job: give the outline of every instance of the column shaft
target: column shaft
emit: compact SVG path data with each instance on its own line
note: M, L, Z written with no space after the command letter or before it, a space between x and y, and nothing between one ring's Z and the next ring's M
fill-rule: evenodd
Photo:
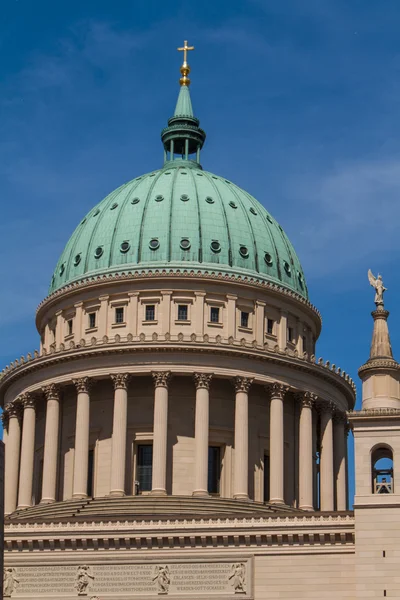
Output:
M59 391L55 385L52 384L47 386L43 390L47 401L46 408L45 437L44 444L43 474L42 485L42 494L41 503L50 503L56 501L57 470L58 456L59 432L59 425L60 403Z
M25 508L32 505L32 495L35 445L35 435L36 417L35 402L29 394L25 394L19 398L23 406L23 419L22 436L20 466L19 488L18 503L18 508Z
M114 395L114 414L113 419L112 452L111 473L110 496L125 496L125 490L126 451L127 427L127 414L128 392L127 387L129 374L118 374L116 375L111 375L114 385L115 390Z
M242 377L237 377L235 383L236 398L235 399L235 425L234 442L235 446L234 463L234 498L241 500L248 500L248 392L253 379Z
M168 416L168 385L170 377L170 372L157 372L152 374L155 384L154 411L153 440L152 489L151 494L156 495L166 495L167 450Z
M301 399L301 407L299 427L299 508L303 510L313 510L313 418L313 405L315 400L312 394L306 392Z
M209 432L209 388L212 376L207 374L196 374L194 376L196 387L195 430L195 485L193 493L194 496L208 496L208 454Z
M5 459L5 514L9 514L15 511L17 506L18 479L19 471L20 446L21 438L21 430L19 417L20 411L18 404L12 403L8 406L9 420L7 444Z
M333 465L333 433L332 410L330 405L326 403L328 405L322 405L321 410L321 444L320 467L320 484L321 496L320 505L321 511L334 511L334 488Z
M338 415L334 420L334 455L335 471L336 493L336 510L341 511L345 511L347 506L346 497L346 466L345 419L343 415Z
M73 498L87 498L88 478L89 437L90 417L90 407L89 384L89 379L85 377L74 381L77 389L77 405L76 416L75 439L74 471L73 478Z
M284 398L287 388L279 384L272 384L271 389L270 414L270 498L269 502L275 504L284 504Z

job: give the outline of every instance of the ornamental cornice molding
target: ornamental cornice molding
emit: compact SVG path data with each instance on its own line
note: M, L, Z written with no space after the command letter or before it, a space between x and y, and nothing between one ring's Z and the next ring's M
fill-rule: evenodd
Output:
M84 345L37 356L5 370L0 377L0 394L4 394L5 390L17 379L33 372L68 361L97 357L101 354L110 355L141 352L148 353L160 352L167 353L171 352L176 353L178 343L181 352L213 354L232 357L232 353L239 358L250 358L255 361L263 361L282 366L288 366L293 369L313 375L324 380L340 390L346 397L351 406L355 405L355 386L351 379L344 371L333 369L329 362L323 363L322 358L317 361L298 357L293 357L284 352L258 347L252 344L244 345L234 345L222 340L210 341L209 336L203 335L203 341L192 335L185 341L176 340L138 341L128 340L110 340L105 336L102 341L94 339L90 345Z
M400 371L400 364L393 359L387 358L375 358L369 360L363 365L359 368L358 373L359 377L362 378L362 376L371 371L383 369L394 371Z
M393 408L387 407L363 409L356 411L348 411L347 416L350 421L371 417L395 417L400 418L400 409Z
M45 298L39 305L36 311L37 316L43 308L62 296L82 290L88 287L95 287L99 285L116 282L133 280L137 281L155 278L177 278L188 277L192 279L201 279L216 280L224 282L237 284L269 290L283 295L296 301L310 310L318 323L319 333L321 328L322 320L321 314L315 306L308 300L296 292L280 284L247 275L206 269L202 270L198 269L183 269L179 268L171 269L163 269L139 268L117 273L106 273L85 278L68 284L57 290Z

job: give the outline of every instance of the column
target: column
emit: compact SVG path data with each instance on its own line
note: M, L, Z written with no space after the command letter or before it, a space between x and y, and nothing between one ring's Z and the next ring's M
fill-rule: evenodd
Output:
M237 295L227 294L226 299L227 297L227 335L228 337L232 336L233 338L237 338L236 331L236 307Z
M160 317L161 324L162 334L170 333L171 329L171 302L172 292L170 291L161 290L162 300L160 308L161 319Z
M195 373L194 377L196 388L195 429L195 487L193 492L193 496L208 496L208 454L209 432L209 391L212 375L203 373Z
M275 383L270 386L271 393L270 408L270 497L269 502L273 504L284 504L284 397L289 388L281 384Z
M168 416L168 387L171 375L170 371L152 372L155 387L154 408L153 443L152 487L151 495L166 495L167 448Z
M257 345L263 347L265 339L265 309L266 303L261 301L256 301L255 336L256 342L257 340Z
M41 504L56 502L57 469L58 461L59 429L60 399L59 389L55 384L49 384L42 389L46 400L46 415L45 430L44 451L43 468L42 493Z
M114 414L113 418L112 451L111 474L110 493L111 496L125 496L125 490L126 451L127 429L128 380L130 376L128 373L110 375L114 385Z
M128 333L131 333L134 337L137 336L138 322L138 304L139 292L128 292L129 301L128 305L127 312L128 313L126 318L127 322L127 327Z
M74 470L73 477L73 498L87 498L88 474L89 435L90 417L90 398L89 394L90 384L90 378L84 377L72 381L77 388L77 404L76 415L75 438Z
M234 460L234 498L241 500L248 500L248 393L253 379L242 377L236 377L235 382L235 390L236 394L235 403L235 422L234 443L235 447Z
M347 437L345 433L346 418L343 413L335 413L333 420L334 452L334 459L336 491L336 510L341 511L345 511L347 506L346 495L346 441Z
M334 503L333 450L333 432L332 411L333 407L330 402L325 402L320 404L321 422L321 443L320 466L320 493L321 497L320 504L321 511L334 511Z
M18 400L20 401L23 408L23 418L22 435L20 467L18 505L18 509L22 508L26 508L32 505L32 495L35 445L35 434L36 418L35 399L27 393L20 396Z
M100 306L98 314L98 321L97 325L98 329L98 334L101 340L105 335L108 335L108 322L109 300L109 295L99 296Z
M282 311L280 315L280 318L278 330L278 341L279 349L283 351L286 348L287 344L287 313Z
M195 333L199 336L203 336L204 332L204 304L205 292L200 292L195 292L195 304L194 308L195 318Z
M82 327L83 319L83 302L79 302L74 304L75 310L75 314L74 333L75 341L79 342L82 339L83 335Z
M316 396L309 392L304 392L300 398L301 408L299 426L299 508L303 510L314 510L313 501L313 407L316 400Z
M15 401L7 405L6 409L9 416L9 422L7 443L7 447L5 457L5 514L9 514L16 511L17 501L19 466L21 433L20 420L20 405Z

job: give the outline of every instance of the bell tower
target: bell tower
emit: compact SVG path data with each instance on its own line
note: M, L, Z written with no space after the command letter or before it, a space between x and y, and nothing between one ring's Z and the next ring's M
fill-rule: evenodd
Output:
M368 590L368 597L376 598L389 597L400 597L400 583L395 576L398 568L400 541L400 365L393 357L387 321L389 313L384 306L383 296L385 289L380 274L376 279L369 270L368 275L370 283L376 289L375 300L376 309L371 313L374 321L372 340L369 359L359 370L359 375L362 381L362 405L361 410L349 413L349 419L353 430L355 445L355 473L356 491L354 504L355 518L356 572L356 598L365 598Z

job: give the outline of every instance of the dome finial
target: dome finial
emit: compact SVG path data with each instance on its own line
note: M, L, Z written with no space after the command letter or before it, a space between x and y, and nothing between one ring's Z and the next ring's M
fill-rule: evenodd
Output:
M190 86L190 80L188 76L190 72L190 67L187 62L187 52L195 49L194 46L189 46L186 39L183 47L178 47L177 50L179 51L183 51L183 63L180 69L182 76L180 79L180 86Z

